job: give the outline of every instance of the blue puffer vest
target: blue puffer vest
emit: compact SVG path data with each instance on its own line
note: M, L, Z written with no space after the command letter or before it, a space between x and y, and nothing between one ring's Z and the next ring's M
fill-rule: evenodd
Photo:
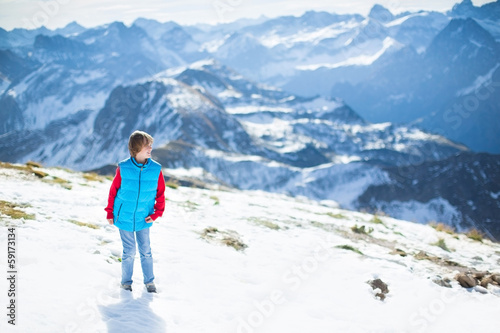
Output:
M161 169L161 165L152 159L148 159L145 164L140 164L132 157L119 163L121 179L121 185L115 198L113 211L114 219L114 223L118 228L128 231L137 231L151 227L153 223L149 223L145 222L146 217L154 213L154 208L159 176Z

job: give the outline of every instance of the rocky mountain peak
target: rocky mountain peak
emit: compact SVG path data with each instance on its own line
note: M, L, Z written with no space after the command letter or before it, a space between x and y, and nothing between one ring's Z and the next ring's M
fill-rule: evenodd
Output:
M470 14L472 14L476 7L473 4L471 0L464 0L460 3L458 3L454 5L451 11L451 14L456 17L463 16L468 17L466 16L470 16Z
M381 5L377 4L375 4L370 11L369 15L368 16L373 19L377 20L381 22L389 22L393 20L394 19L394 15L386 8Z

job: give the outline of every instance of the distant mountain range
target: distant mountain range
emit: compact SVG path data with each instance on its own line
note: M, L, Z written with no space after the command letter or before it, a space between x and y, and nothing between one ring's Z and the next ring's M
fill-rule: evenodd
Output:
M368 17L315 12L266 20L248 20L214 26L189 26L139 19L129 27L117 22L87 30L75 23L54 31L45 29L0 31L0 160L14 162L32 160L84 170L105 169L128 156L126 142L132 130L143 129L155 137L154 157L166 167L166 174L177 178L305 196L319 200L335 200L345 207L374 211L382 210L395 216L423 223L433 220L446 222L461 230L476 226L492 237L500 237L498 196L500 192L498 155L479 154L474 151L498 152L499 101L496 93L500 64L495 28L497 2L478 8L465 1L446 14L427 12L393 14L380 5L374 6Z

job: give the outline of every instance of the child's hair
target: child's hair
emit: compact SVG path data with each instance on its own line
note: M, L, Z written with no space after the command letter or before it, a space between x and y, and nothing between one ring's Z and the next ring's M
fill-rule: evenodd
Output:
M137 153L139 153L145 145L152 145L154 140L152 136L142 131L134 131L130 136L128 146L131 157L135 157Z

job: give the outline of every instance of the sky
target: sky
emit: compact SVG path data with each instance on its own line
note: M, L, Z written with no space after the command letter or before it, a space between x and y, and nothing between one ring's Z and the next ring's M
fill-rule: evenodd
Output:
M462 1L452 0L353 0L349 1L315 0L303 1L293 0L165 0L13 0L0 0L0 27L7 30L18 28L34 29L43 26L52 29L63 27L74 21L87 28L118 21L129 25L139 17L154 19L160 22L174 21L182 25L191 25L199 23L217 24L230 22L241 18L276 17L284 15L300 15L309 10L334 12L339 14L352 13L367 14L372 6L377 3L383 5L394 13L399 13L405 11L427 10L446 11L452 8L454 4ZM493 0L472 0L474 5L479 6Z

